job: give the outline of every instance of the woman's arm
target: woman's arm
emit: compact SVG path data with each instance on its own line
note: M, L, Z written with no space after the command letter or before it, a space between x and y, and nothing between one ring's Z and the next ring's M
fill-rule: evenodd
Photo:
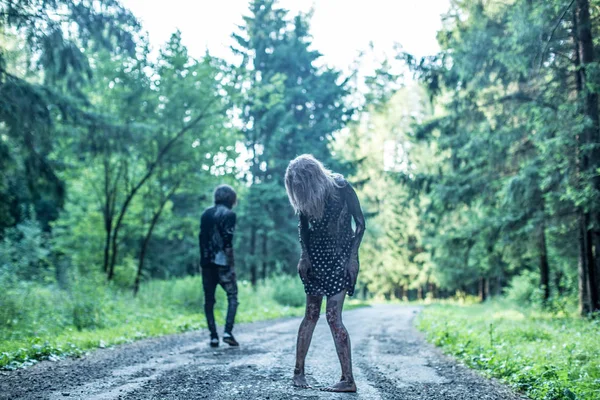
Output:
M355 285L359 269L359 260L358 255L359 249L366 227L365 219L361 208L360 203L355 191L348 182L346 190L346 200L349 212L352 216L355 222L356 229L355 227L354 237L352 245L349 263L347 267L351 278L351 284Z
M308 253L309 239L309 223L307 217L300 213L299 216L299 222L298 226L299 232L299 240L301 245L302 251L298 266L298 271L302 279L307 279L308 271L310 268L310 261Z
M302 249L302 256L308 256L309 230L309 225L308 218L303 215L300 212L299 217L299 222L298 226L299 232L299 238Z

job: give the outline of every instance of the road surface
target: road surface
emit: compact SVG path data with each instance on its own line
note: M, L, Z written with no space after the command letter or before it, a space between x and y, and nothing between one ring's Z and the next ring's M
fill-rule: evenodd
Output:
M355 378L359 389L356 394L327 393L317 389L338 382L340 370L330 332L323 314L319 320L307 359L308 380L315 389L298 389L291 386L295 347L295 337L300 319L294 318L236 326L235 333L242 346L235 349L222 344L218 349L209 348L207 331L193 332L142 341L93 352L83 358L41 363L27 369L0 373L0 399L213 399L217 400L262 399L391 399L438 400L445 399L468 400L510 400L522 398L500 384L486 379L458 364L427 343L411 322L420 309L415 306L379 305L344 312L344 320L352 340Z

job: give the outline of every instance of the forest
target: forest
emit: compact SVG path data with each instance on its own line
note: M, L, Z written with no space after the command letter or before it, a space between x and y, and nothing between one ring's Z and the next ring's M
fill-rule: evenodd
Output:
M437 36L440 52L419 58L399 48L368 75L327 66L312 45L310 13L293 15L273 0L252 0L233 37L236 64L207 53L198 59L190 55L178 30L158 49L153 49L140 21L117 0L0 0L0 339L3 343L0 367L58 353L77 353L92 336L57 344L44 339L72 332L91 332L111 327L115 343L136 337L198 328L202 306L198 242L199 216L211 203L215 185L230 183L239 194L235 243L238 277L256 309L244 311L246 320L260 319L261 304L270 304L267 317L296 313L304 298L296 273L299 254L297 219L287 198L283 178L289 159L310 152L329 168L344 175L357 190L367 221L356 297L361 301L435 301L442 299L484 302L492 297L542 309L592 319L600 310L600 1L590 0L452 0ZM133 320L139 323L136 334L118 330ZM160 327L144 333L142 327L161 317Z

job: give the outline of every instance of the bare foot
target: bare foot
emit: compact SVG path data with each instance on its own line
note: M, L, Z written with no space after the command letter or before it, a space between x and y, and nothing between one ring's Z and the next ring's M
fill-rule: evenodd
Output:
M309 388L311 387L308 383L304 374L295 374L293 377L293 384L295 387L302 388Z
M321 390L331 392L356 392L357 390L356 385L354 381L350 381L342 380L336 384L326 388L321 389Z

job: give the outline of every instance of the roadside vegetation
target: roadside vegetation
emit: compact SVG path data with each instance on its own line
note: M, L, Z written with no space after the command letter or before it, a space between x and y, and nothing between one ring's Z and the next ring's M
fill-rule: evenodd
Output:
M455 303L429 305L418 318L417 327L425 332L427 339L464 363L489 377L498 378L534 400L570 399L593 400L600 398L600 320L596 319L583 319L578 316L575 307L567 308L560 305L554 308L544 309L528 306L520 306L513 302L499 299L481 304L462 305Z
M202 279L198 276L163 281L155 280L142 285L136 298L129 291L107 288L101 284L90 282L80 282L75 290L69 293L58 288L27 285L0 292L0 321L8 321L0 326L0 369L13 369L27 366L42 360L56 360L66 356L79 356L90 350L152 337L201 329L207 327L203 311ZM239 283L239 297L240 305L236 322L240 323L303 315L305 296L300 280L285 276L278 278L271 278L254 288L246 280ZM216 321L223 326L227 303L223 290L217 290ZM356 300L347 300L346 309L367 305Z

